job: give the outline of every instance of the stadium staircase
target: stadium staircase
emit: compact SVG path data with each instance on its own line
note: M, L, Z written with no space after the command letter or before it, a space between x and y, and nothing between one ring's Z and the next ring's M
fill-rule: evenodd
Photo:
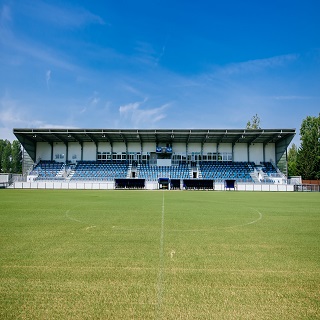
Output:
M252 179L253 182L255 183L259 183L260 182L258 177L256 173L257 172L251 172L250 175Z
M199 179L203 179L202 173L200 167L200 166L198 163L196 168L197 172L197 176Z
M129 164L126 178L131 178L132 176L132 164Z

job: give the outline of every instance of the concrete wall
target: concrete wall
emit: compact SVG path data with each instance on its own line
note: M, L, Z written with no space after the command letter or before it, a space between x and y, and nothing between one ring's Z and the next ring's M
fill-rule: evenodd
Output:
M113 152L119 153L126 152L126 146L124 142L116 142L118 143L114 143L113 146Z
M132 143L128 143L128 152L141 152L141 147L140 143L136 143L130 142ZM142 151L146 152L145 150Z
M186 152L186 145L182 143L174 143L173 142L172 147L174 153L185 154Z
M68 152L68 160L73 162L81 160L81 145L79 143L75 142L72 142L68 144L69 149Z
M243 144L237 143L234 146L234 161L241 162L247 162L248 160L247 144Z
M203 146L203 151L204 155L206 153L216 153L217 149L217 144L215 143L205 143Z
M73 189L84 190L82 189L91 190L110 190L115 189L115 183L110 181L106 182L72 182L68 183L68 182L41 181L39 182L15 182L13 186L13 188L18 189Z
M0 183L7 183L11 177L13 175L9 174L0 174Z
M66 162L66 145L63 143L57 142L53 144L53 160L55 160L57 162Z
M92 160L96 160L96 145L94 143L90 142L84 142L83 145L83 160L89 161Z
M51 160L51 147L49 143L45 142L39 142L37 143L36 152L36 159L47 160Z
M248 144L235 143L234 148L234 161L252 161L258 164L263 160L263 144L257 143L250 145L250 158L248 159ZM68 143L68 159L66 159L67 152L65 144L61 143L54 143L53 148L53 160L61 162L65 162L66 160L75 161L81 160L81 147L79 143L75 142ZM51 160L51 145L45 142L37 142L37 148L36 159ZM83 143L83 160L96 160L96 145L92 142ZM265 161L271 161L275 162L275 143L270 143L265 146ZM186 145L183 143L172 143L173 153L180 154L186 154ZM203 146L203 153L206 154L210 152L215 154L217 150L217 144L213 143L205 143ZM113 144L113 152L119 153L126 152L126 144L123 142ZM102 142L98 144L98 152L111 152L111 146L109 142ZM201 143L190 143L188 146L188 152L190 153L194 152L201 153ZM151 152L155 152L156 144L152 142L143 144L143 153ZM219 153L232 153L232 144L228 144L219 144ZM128 143L128 152L141 152L140 143ZM60 158L56 159L56 155L64 155L64 158ZM76 156L76 160L72 158Z
M108 142L99 142L98 145L98 152L111 152L111 144Z
M219 144L219 153L231 153L232 151L232 144L230 143L225 143L223 144Z
M249 148L249 160L250 162L254 162L256 164L260 164L261 161L263 161L263 144L259 143L260 144L256 143L255 144L251 144Z
M89 190L111 190L115 189L115 184L113 181L103 182L66 182L42 181L40 182L16 182L13 184L13 188L18 189L76 189L80 190L84 189ZM282 192L294 192L294 185L266 184L238 184L235 188L239 191L245 191ZM159 188L158 183L153 181L146 181L146 190L155 190ZM215 190L220 191L224 191L224 183L216 183L215 186Z
M189 154L191 152L201 152L201 143L189 143L188 146L188 150Z
M149 152L156 152L156 143L154 142L146 142L148 143L143 143L143 151L144 153Z
M274 163L276 163L275 154L275 145L274 143L270 143L265 146L265 160L266 162L270 162L270 161Z

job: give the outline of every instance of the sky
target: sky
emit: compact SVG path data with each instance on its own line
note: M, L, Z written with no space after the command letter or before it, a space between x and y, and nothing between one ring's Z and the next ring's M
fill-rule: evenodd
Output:
M160 128L183 129L243 129L256 113L259 117L261 129L297 129L297 134L294 142L299 144L299 131L302 121L308 116L318 116L320 109L320 1L316 0L242 0L200 0L196 1L168 0L130 0L88 1L0 0L0 139L14 140L13 128L82 128L156 129Z

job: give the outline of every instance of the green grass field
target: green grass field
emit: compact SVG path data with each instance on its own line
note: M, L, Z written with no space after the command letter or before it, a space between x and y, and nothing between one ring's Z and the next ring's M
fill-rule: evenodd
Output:
M0 190L0 319L320 319L320 193L288 193L177 191L114 191Z

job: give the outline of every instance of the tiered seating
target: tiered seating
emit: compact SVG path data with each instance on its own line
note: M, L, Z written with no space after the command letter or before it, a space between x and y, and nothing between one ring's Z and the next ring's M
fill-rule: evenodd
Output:
M45 161L41 160L35 167L30 174L31 175L37 175L36 181L37 180L59 180L64 179L61 177L57 177L58 172L65 167L63 163L61 163L53 161Z
M148 164L143 164L138 167L138 178L145 179L151 181L155 181L159 178L183 179L187 179L191 177L190 176L189 170L187 164L180 164L177 166L151 166Z
M217 182L227 180L235 180L239 182L243 181L248 182L253 182L252 178L250 174L254 169L254 163L248 162L201 162L200 167L201 174L203 179L213 179L217 181Z
M128 164L108 163L101 163L94 161L82 161L78 162L74 170L75 170L71 180L77 180L88 181L86 180L95 181L112 180L118 178L126 178L128 170Z
M271 162L261 162L261 165L264 167L262 168L263 172L264 172L269 175L272 174L277 173L277 171L275 167L273 166Z

